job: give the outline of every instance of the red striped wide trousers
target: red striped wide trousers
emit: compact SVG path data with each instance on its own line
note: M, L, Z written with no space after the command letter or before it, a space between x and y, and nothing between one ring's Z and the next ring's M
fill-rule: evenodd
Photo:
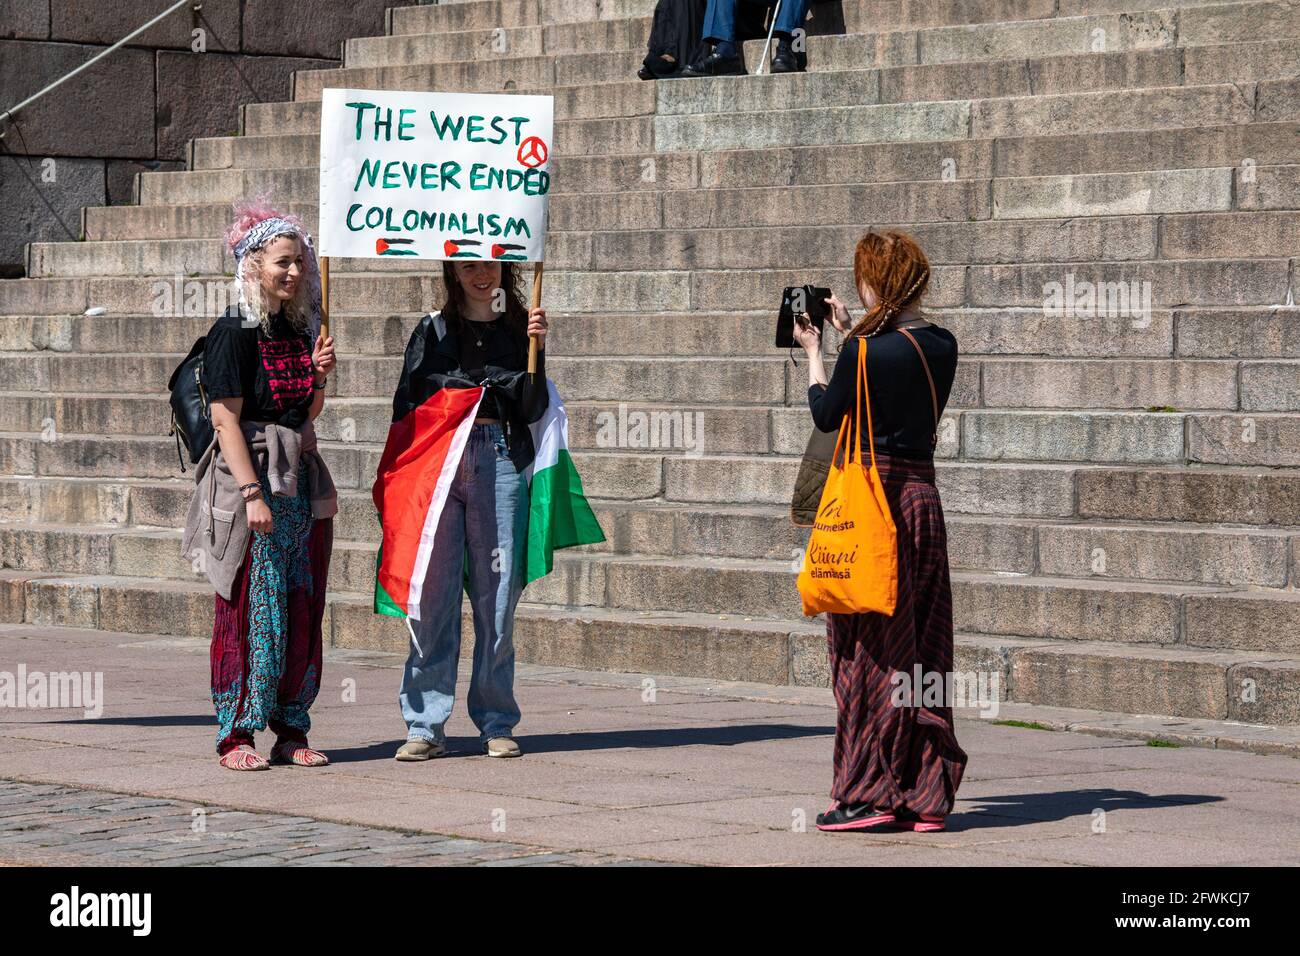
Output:
M951 812L968 757L956 741L951 706L920 706L919 700L898 707L895 674L901 672L911 679L918 663L924 673L942 674L947 681L953 668L953 622L945 524L932 462L877 454L877 465L898 531L899 587L896 613L826 614L831 682L838 710L834 752L833 799L843 804L867 803L877 808L938 817Z

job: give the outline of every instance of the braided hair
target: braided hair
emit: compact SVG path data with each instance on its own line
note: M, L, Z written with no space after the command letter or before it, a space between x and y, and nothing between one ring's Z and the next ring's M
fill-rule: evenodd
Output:
M931 271L927 257L913 238L906 233L892 230L881 233L869 229L856 244L854 264L855 281L858 286L867 285L876 293L876 302L859 323L850 330L844 341L857 336L872 336L883 330L893 318L921 299L927 290Z

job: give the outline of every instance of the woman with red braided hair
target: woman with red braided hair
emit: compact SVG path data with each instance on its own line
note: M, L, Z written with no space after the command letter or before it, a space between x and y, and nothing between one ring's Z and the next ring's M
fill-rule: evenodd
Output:
M216 320L205 340L202 376L216 436L196 468L196 492L190 506L182 549L205 572L216 590L211 656L212 695L218 719L217 748L221 765L234 771L266 770L270 762L254 749L254 732L269 728L277 734L270 760L313 768L329 763L325 755L308 747L309 709L319 688L322 651L321 631L337 495L328 469L318 452L313 422L323 408L325 383L335 363L332 339L319 336L320 278L310 237L300 222L261 202L240 206L226 240L236 262L237 304Z
M802 320L794 334L809 356L809 402L817 429L833 432L854 409L859 349L865 348L872 434L865 421L849 425L862 430L862 444L874 443L876 462L898 533L898 600L894 613L826 614L831 681L838 709L831 808L817 817L818 829L837 831L899 826L918 831L943 830L945 817L952 809L968 757L956 741L951 704L944 694L936 701L919 687L900 693L921 672L925 686L950 687L953 662L953 622L945 527L933 462L939 419L954 381L958 352L953 334L923 318L919 307L931 276L928 260L912 237L896 231L866 232L855 251L855 281L866 315L853 326L846 306L832 295L833 324L847 335L828 384L821 356L820 331Z

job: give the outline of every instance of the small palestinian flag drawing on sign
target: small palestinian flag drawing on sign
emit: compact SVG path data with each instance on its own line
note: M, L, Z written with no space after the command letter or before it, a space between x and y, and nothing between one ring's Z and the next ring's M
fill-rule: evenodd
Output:
M526 258L523 255L515 254L514 250L524 250L525 246L517 244L494 244L492 247L492 255L493 259L507 261L522 261Z
M463 246L482 246L481 242L475 240L465 239L459 240L446 240L444 243L444 254L446 258L482 258L480 253L470 250L462 249Z
M410 249L391 248L395 246L401 246L413 245L414 240L405 238L378 238L376 242L376 253L381 256L391 255L408 256L419 256L418 250Z

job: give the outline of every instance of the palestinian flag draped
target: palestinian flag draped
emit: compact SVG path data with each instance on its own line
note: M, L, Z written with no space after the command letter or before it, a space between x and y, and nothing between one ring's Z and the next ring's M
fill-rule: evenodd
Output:
M526 583L547 575L553 568L554 549L601 542L605 536L583 493L581 481L568 450L568 420L562 402L552 380L546 381L549 397L548 407L542 419L530 426L536 456L525 472L529 482L530 508L526 562Z
M418 619L421 588L425 579L437 526L485 388L443 388L391 425L371 496L379 513L383 534L377 565L374 607L375 613Z
M454 475L464 452L485 388L433 371L443 335L433 321L425 321L408 346L404 371L394 402L394 415L372 493L382 528L382 544L377 560L374 612L416 620L419 616L420 592L427 573L435 535ZM524 560L526 584L552 571L554 550L606 540L584 495L581 482L569 453L567 415L553 382L547 377L548 407L538 422L529 425L535 456L524 472L529 487L529 525ZM511 382L527 373L508 373Z

